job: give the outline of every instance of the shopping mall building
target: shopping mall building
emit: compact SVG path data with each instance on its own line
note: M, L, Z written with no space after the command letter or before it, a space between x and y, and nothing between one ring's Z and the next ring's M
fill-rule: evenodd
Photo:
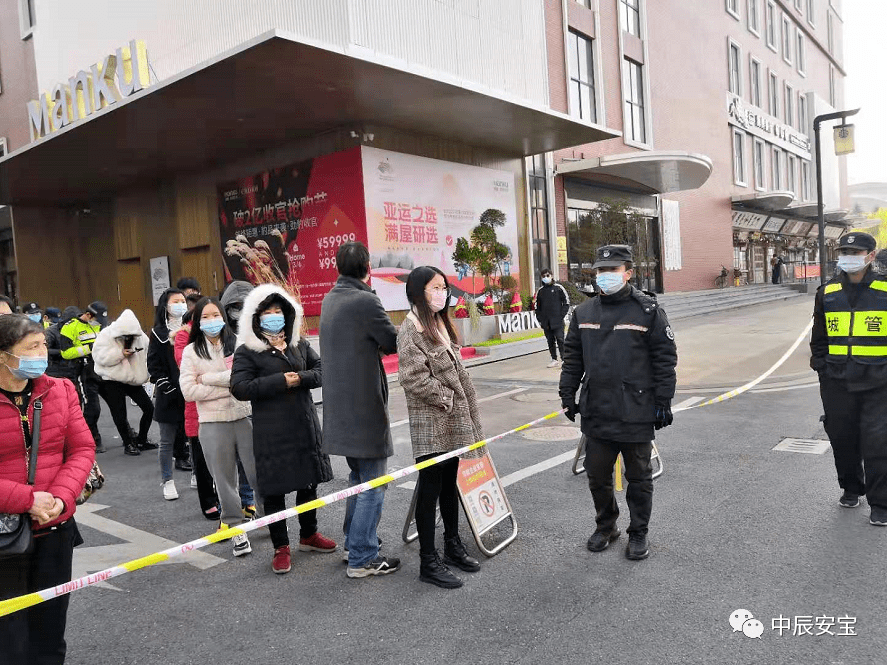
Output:
M811 137L813 116L842 106L841 19L837 0L710 0L701 4L660 0L313 0L264 2L241 0L165 0L125 6L107 1L0 0L0 175L0 263L6 292L19 299L60 306L105 300L113 313L132 307L147 326L156 295L181 275L196 276L210 294L236 278L296 284L311 315L335 278L334 249L349 238L367 242L373 257L373 284L390 311L404 310L403 279L415 264L441 265L461 291L475 292L480 281L453 265L452 252L488 208L502 211L506 222L497 232L511 252L499 269L530 291L544 266L581 285L588 280L588 222L600 205L617 205L637 222L646 247L639 269L644 286L661 292L710 288L722 264L742 268L753 283L768 279L768 257L776 251L800 262L817 260L812 238L815 191ZM823 134L823 177L830 238L841 235L847 180L827 127Z

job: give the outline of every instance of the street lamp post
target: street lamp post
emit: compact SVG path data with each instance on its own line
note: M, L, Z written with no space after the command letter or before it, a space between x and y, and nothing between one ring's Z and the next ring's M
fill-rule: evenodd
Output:
M822 170L820 127L823 122L839 119L843 120L858 113L860 108L852 110L840 111L816 116L813 123L815 144L818 212L818 224L820 267L820 279L821 285L825 285L826 279L825 225L824 216L824 206L822 186Z

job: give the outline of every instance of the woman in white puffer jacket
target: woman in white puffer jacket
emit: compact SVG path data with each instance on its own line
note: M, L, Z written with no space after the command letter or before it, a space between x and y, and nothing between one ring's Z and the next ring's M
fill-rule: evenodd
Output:
M149 443L147 439L153 416L154 408L151 400L144 388L144 384L148 382L147 357L148 339L134 313L127 309L111 324L99 333L93 346L92 353L96 373L102 380L103 396L108 405L124 446L124 453L128 455L139 455L141 450L156 449L156 445ZM142 411L137 437L133 439L127 415L126 397L130 397Z
M217 300L204 297L194 308L189 343L184 349L180 370L179 384L185 400L197 403L199 436L205 459L215 482L222 512L220 521L229 526L236 526L244 521L238 487L237 454L239 456L250 485L258 492L256 477L250 404L233 398L229 387L236 337L227 325L223 308ZM246 533L233 537L235 557L252 552Z

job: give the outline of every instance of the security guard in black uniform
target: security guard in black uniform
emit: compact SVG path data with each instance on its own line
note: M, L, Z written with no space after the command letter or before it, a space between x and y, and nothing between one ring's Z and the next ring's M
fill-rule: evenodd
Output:
M600 295L583 302L574 311L566 341L559 393L568 418L573 421L577 412L581 415L581 428L587 439L585 465L596 512L596 529L586 544L589 550L596 552L605 550L620 534L616 524L619 513L613 489L613 472L617 455L622 452L628 483L626 498L630 513L629 540L625 556L636 561L648 557L647 535L653 494L651 454L654 431L672 424L671 401L675 393L677 353L672 330L653 293L638 290L630 284L633 257L629 246L609 245L598 249L595 264ZM574 399L581 384L582 390L578 405Z
M814 322L811 339L811 367L818 372L825 416L824 425L832 446L839 484L843 491L839 504L847 508L857 508L860 496L866 495L871 510L870 524L887 527L887 277L875 272L870 265L875 256L876 242L870 234L853 232L840 238L836 276L817 291L814 310Z

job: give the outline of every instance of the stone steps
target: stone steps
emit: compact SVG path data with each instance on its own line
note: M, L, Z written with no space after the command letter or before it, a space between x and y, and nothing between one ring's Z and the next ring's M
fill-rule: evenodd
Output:
M799 297L801 294L795 290L783 285L752 285L746 286L659 295L658 299L670 320L678 320L696 316Z

